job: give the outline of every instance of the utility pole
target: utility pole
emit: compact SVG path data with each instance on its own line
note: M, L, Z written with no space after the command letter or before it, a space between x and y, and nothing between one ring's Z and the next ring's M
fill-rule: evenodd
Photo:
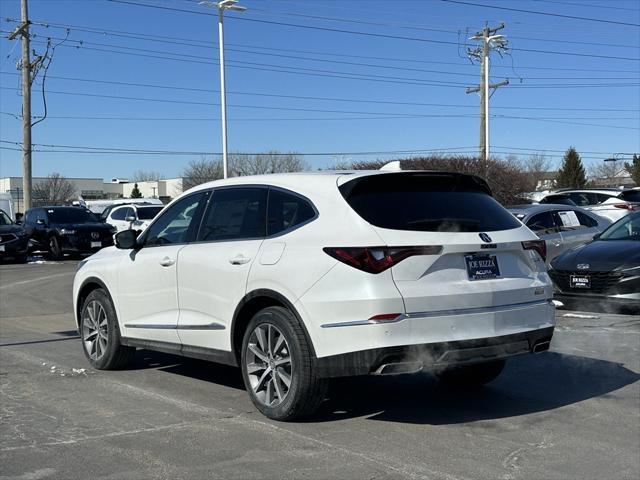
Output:
M23 129L23 191L24 196L23 200L24 210L31 208L32 192L32 170L31 117L31 87L32 81L31 77L30 46L29 30L28 9L27 0L21 0L21 24L7 38L13 40L19 35L21 36L22 56L21 66L22 72L22 87L23 105L22 109Z
M489 100L494 91L498 88L509 84L508 79L498 83L490 83L489 77L490 65L490 54L492 50L496 50L500 55L507 50L507 39L502 35L495 34L506 26L502 24L495 28L490 28L485 23L485 28L480 32L478 32L470 39L483 42L473 50L468 50L468 55L471 60L480 60L481 74L480 85L476 87L470 87L466 89L466 94L479 92L480 96L480 136L479 149L480 157L485 161L485 177L488 172L488 162L490 154L489 127Z
M246 7L242 6L236 4L238 0L224 0L217 2L202 1L198 3L210 6L215 6L218 10L218 27L220 77L221 105L222 144L223 164L223 178L228 178L228 160L227 137L226 99L225 71L224 54L224 29L223 25L224 11L229 10L240 12L246 11Z

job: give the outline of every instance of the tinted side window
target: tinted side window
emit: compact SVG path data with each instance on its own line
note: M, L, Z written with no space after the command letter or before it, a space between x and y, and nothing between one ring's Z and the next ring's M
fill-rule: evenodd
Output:
M267 236L276 234L312 219L315 215L315 210L307 201L298 196L284 192L272 188L269 192L267 223Z
M33 210L29 210L25 213L24 222L26 224L30 224L35 222L35 211Z
M266 233L266 214L267 188L228 188L215 191L201 226L198 241L209 241L254 238L263 238Z
M111 218L113 220L124 220L127 209L126 207L122 207L124 208L119 208L112 211Z
M186 197L179 200L164 212L149 228L146 233L145 242L145 246L151 246L177 244L185 243L189 237L189 232L193 222L194 218L198 217L197 213L199 204L205 195L204 191Z
M533 216L528 220L526 224L532 231L544 234L552 233L556 233L558 230L552 214L552 212L548 211L537 214Z
M615 198L615 196L611 195L597 193L593 193L595 194L591 194L595 197L595 199L594 203L599 204L604 202L612 198Z
M581 212L577 211L575 213L581 225L588 228L595 227L598 225L597 221L589 216Z
M574 203L579 206L587 206L592 204L591 202L592 200L589 194L584 192L572 192L574 193L569 193L569 196Z

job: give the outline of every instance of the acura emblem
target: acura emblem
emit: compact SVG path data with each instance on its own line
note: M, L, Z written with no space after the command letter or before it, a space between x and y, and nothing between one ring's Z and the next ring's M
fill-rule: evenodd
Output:
M94 239L99 239L99 235L100 236L98 232L92 232L91 234L91 238Z
M479 233L480 238L485 242L487 243L491 243L492 241L491 237L488 234L484 233Z
M580 263L582 264L577 264L577 269L580 270L585 270L590 268L590 264L584 263Z

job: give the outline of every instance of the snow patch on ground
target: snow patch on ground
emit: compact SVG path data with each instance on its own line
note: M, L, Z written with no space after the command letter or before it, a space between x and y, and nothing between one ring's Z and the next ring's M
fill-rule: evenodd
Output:
M596 319L601 318L597 315L580 314L574 313L567 313L563 315L563 317L568 318L591 319Z

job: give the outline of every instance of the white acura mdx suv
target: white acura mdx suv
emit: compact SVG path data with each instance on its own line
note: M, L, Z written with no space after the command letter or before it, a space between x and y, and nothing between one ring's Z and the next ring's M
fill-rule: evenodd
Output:
M166 207L140 236L130 229L116 234L116 246L104 249L79 264L73 290L76 320L85 353L94 369L123 368L140 347L239 366L251 399L261 412L272 419L288 420L313 413L324 398L329 377L375 374L397 374L429 369L445 382L475 386L496 379L509 356L548 350L555 324L551 282L545 270L545 244L493 199L486 183L478 177L454 173L424 172L347 171L241 177L204 184L189 190Z

